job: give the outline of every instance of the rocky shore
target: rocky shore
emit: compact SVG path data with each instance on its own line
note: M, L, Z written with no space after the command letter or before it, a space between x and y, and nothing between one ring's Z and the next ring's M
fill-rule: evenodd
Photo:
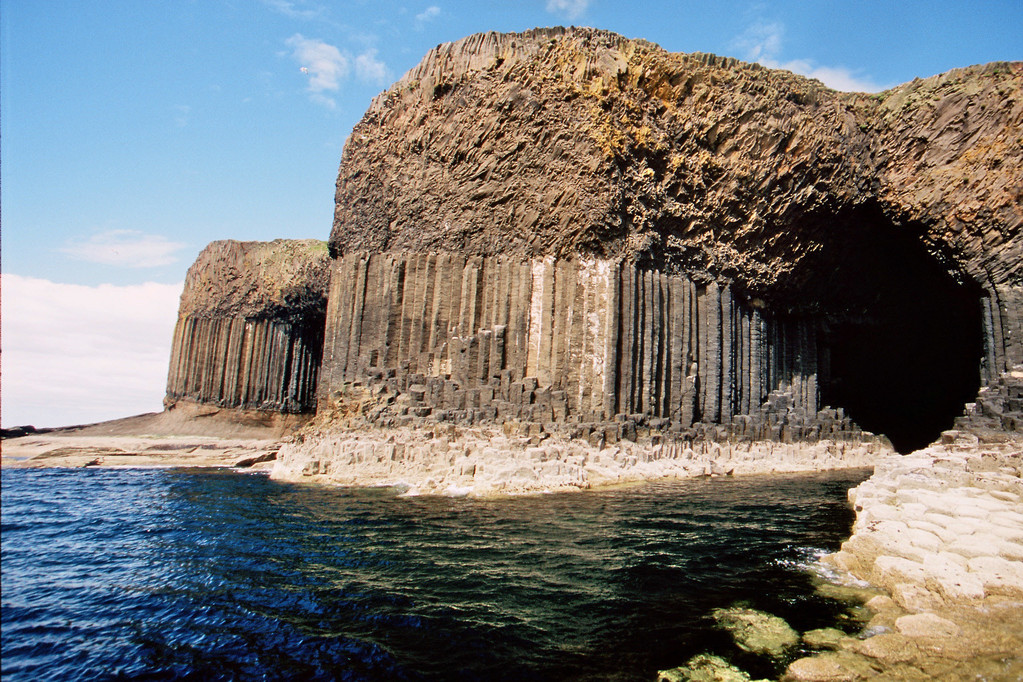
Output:
M848 603L851 629L826 628L799 634L774 615L741 608L718 609L713 618L730 634L737 649L762 655L783 666L789 661L780 679L790 682L852 682L860 680L956 680L1023 681L1023 437L1007 436L999 443L983 443L966 431L945 432L941 442L907 456L893 455L879 460L872 477L848 493L857 515L853 533L838 552L821 559L820 594ZM659 672L660 682L748 682L752 677L725 658L707 653L694 657L680 667Z
M1008 438L1002 443L981 443L970 433L955 431L944 434L943 442L904 457L890 457L878 463L873 476L848 494L858 513L852 536L843 545L841 551L823 560L848 579L865 582L884 591L864 603L872 616L858 637L841 641L833 651L795 661L787 671L786 680L853 680L879 676L889 679L952 679L1023 680L1023 438Z
M228 467L266 469L273 463L279 446L278 441L259 439L234 439L186 436L80 436L48 433L35 436L28 436L3 441L2 468L159 467Z
M872 477L848 493L857 515L852 534L839 551L819 561L823 579L818 589L825 596L847 601L853 628L813 630L797 637L786 624L770 614L733 609L717 620L743 652L754 650L787 667L781 679L793 682L829 682L873 679L896 680L1023 680L1023 434L1018 430L1023 412L1023 367L1017 367L983 390L952 429L943 433L939 441L910 455L881 457ZM704 680L750 681L749 675L722 657L702 653L681 666L659 673L665 682Z
M31 427L6 430L0 447L3 468L102 467L228 467L268 469L275 459L283 438L304 424L307 418L299 415L284 415L255 411L225 410L181 401L162 413L146 414L94 424L37 430Z
M822 441L789 443L767 441L723 442L704 441L678 442L655 434L606 442L603 432L574 438L555 429L548 433L540 425L508 422L501 426L458 427L454 425L425 422L415 427L361 429L354 427L307 431L283 445L270 475L278 480L348 485L394 486L411 494L427 494L484 496L582 490L597 487L670 478L793 472L869 467L892 450L881 441L863 442Z

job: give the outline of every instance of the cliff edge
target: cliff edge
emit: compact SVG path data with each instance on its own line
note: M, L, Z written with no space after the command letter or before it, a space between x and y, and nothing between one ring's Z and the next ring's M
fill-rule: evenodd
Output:
M593 29L552 28L516 34L483 33L437 47L374 102L348 140L341 161L330 244L333 255L351 251L451 251L474 255L584 256L654 263L665 270L727 279L751 296L773 298L799 309L815 303L806 287L848 248L862 254L864 240L892 238L890 232L918 242L943 265L986 286L1020 283L1023 168L1023 63L1001 63L958 69L874 95L836 92L809 78L713 55L669 53L652 44Z

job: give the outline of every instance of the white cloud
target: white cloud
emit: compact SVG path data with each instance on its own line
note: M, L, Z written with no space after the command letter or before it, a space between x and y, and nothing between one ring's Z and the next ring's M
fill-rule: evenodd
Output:
M92 422L160 410L165 389L171 343L182 283L171 285L152 283L129 286L100 285L96 287L66 284L5 273L0 276L2 296L2 415L0 419L5 427L17 425L58 426Z
M759 63L769 68L786 70L819 80L827 86L836 90L851 92L879 92L887 87L876 83L868 76L842 66L827 66L815 64L812 60L800 59L782 61L777 57L781 53L784 40L785 28L781 23L756 20L739 36L732 43L733 48L741 51L746 60Z
M297 33L286 40L286 45L293 49L292 55L301 66L303 72L309 75L309 91L315 93L321 93L325 90L336 91L340 88L340 81L347 76L350 70L349 60L338 48L323 41L315 39L308 39Z
M832 67L815 65L808 60L795 60L779 63L767 60L760 63L770 68L783 69L819 80L832 89L847 92L879 92L891 86L879 85L867 76L862 76L851 70L844 67Z
M137 268L159 267L175 263L177 259L174 253L187 245L183 243L170 241L164 236L144 233L136 230L110 230L95 234L83 241L68 240L61 251L77 259L101 264Z
M334 99L318 92L314 92L309 95L310 100L315 103L323 106L331 110L336 109L337 105Z
M563 15L569 19L574 19L581 15L587 8L591 0L548 0L546 7L547 11Z
M292 49L292 56L300 65L300 71L307 76L309 80L307 89L311 100L333 109L337 103L325 93L339 91L343 82L351 74L354 65L355 76L362 81L383 85L390 79L390 72L384 63L377 58L378 51L371 48L354 57L349 53L321 40L306 38L300 34L296 34L286 40L286 45Z
M356 57L355 61L357 77L361 80L382 85L385 85L389 79L389 72L385 64L376 58L377 49L370 49Z
M422 30L424 24L430 21L440 15L441 11L440 6L433 5L428 7L422 12L415 16L415 22L417 30Z

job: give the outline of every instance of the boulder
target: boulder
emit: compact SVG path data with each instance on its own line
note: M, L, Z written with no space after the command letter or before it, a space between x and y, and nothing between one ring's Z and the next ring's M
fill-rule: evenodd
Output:
M738 647L752 653L765 655L777 658L783 655L785 651L799 643L799 635L783 619L770 614L747 608L734 607L714 610L712 614L719 627L729 632Z
M872 666L866 658L850 652L839 651L837 652L828 652L813 656L798 659L790 664L781 679L786 682L851 682L875 678L879 668Z
M691 659L683 666L658 672L658 682L750 682L751 678L747 673L717 656L709 654L699 654Z
M898 632L907 637L916 638L952 638L960 634L961 630L954 622L931 613L921 613L902 616L896 620L895 625Z
M843 641L848 640L849 636L845 633L835 628L822 628L808 631L802 634L802 642L812 649L820 650L829 649L839 649Z

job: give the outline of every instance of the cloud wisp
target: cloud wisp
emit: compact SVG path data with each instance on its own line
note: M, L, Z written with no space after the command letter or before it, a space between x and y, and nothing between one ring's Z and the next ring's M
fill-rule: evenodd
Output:
M190 120L191 106L187 105L178 105L174 107L175 113L174 121L177 128L183 128L187 126Z
M336 47L321 40L307 38L297 33L285 41L285 45L293 49L292 56L301 65L302 73L309 75L308 90L314 93L319 93L325 90L336 91L340 88L340 81L350 73L349 59Z
M547 11L552 13L559 14L568 19L573 19L577 18L583 14L590 4L590 0L548 0L546 6Z
M425 24L433 20L441 14L441 10L439 6L431 5L422 12L418 13L415 17L415 26L416 30L423 30Z
M848 92L878 92L887 88L860 72L841 66L830 66L820 65L808 59L796 59L783 61L778 58L784 42L785 27L782 23L757 20L748 26L746 30L732 42L732 46L743 54L746 60L756 62L769 68L785 70L819 80L827 86L836 90Z
M185 247L185 243L171 241L164 236L145 233L137 230L110 230L101 232L82 240L68 240L60 251L76 259L99 264L135 268L144 268L159 267L173 264L178 261L175 253Z
M291 56L300 66L300 72L308 77L307 91L313 101L331 108L336 108L336 102L325 93L339 91L343 82L351 75L354 67L355 76L361 81L382 85L389 79L390 73L385 64L377 58L377 49L368 49L355 57L322 40L307 38L301 34L296 33L285 41L286 46L292 49Z
M365 82L380 85L384 85L389 78L389 71L386 66L382 61L378 60L376 56L378 52L376 49L369 49L355 58L356 72L356 77Z
M297 4L289 0L263 0L263 3L268 7L281 14L292 18L303 19L312 19L322 15L322 9L319 7L308 9L302 9L295 5Z
M742 52L747 60L758 62L762 59L772 59L780 53L784 37L784 25L777 22L767 22L758 20L748 26L744 32L732 41L733 47Z
M182 283L170 285L151 283L129 286L100 285L96 286L71 285L6 273L0 275L2 291L3 340L2 365L3 387L2 422L5 427L26 424L38 426L58 426L93 422L160 410L165 388L171 343Z

